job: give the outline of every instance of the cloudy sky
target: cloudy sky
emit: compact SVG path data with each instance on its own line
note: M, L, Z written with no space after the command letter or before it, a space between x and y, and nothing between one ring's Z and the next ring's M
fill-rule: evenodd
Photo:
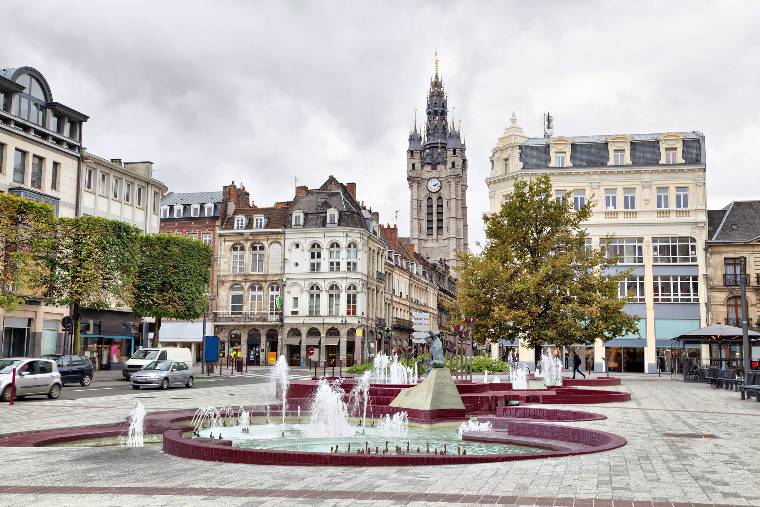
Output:
M402 231L408 231L408 189L405 179L405 154L408 131L416 107L422 111L436 48L439 52L444 83L468 144L470 244L483 238L480 216L488 207L486 184L490 151L514 110L528 135L540 136L542 111L554 113L556 134L571 135L699 130L706 134L709 207L722 207L733 199L760 198L757 149L760 132L757 95L760 90L760 2L640 1L349 2L159 1L5 1L3 11L14 15L4 20L0 36L0 67L31 65L45 74L56 100L91 116L84 132L87 149L103 157L154 161L158 176L174 191L214 190L231 181L244 182L259 206L292 197L294 181L316 187L331 173L343 181L357 181L359 198L381 212L383 222L398 221Z

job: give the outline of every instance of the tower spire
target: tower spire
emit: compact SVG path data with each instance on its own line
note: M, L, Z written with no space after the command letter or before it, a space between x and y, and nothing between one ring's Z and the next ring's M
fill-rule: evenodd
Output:
M439 76L439 60L437 50L435 50L434 56L435 74L435 75L436 80Z

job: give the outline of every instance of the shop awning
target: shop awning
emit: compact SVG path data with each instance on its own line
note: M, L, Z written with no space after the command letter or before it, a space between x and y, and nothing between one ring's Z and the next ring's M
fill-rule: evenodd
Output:
M301 336L287 336L285 339L285 344L288 345L300 345L301 341Z
M716 324L685 333L677 338L691 341L697 339L714 340L741 339L743 335L742 328L721 324ZM760 333L752 330L748 330L748 336L752 339L760 338Z
M340 341L340 337L335 337L329 336L331 337L325 337L324 340L324 344L330 346L338 345L339 341Z
M317 336L317 337L312 336L312 337L307 336L305 339L305 345L310 346L318 346L320 342L321 337Z
M203 336L203 323L191 321L167 321L162 323L159 333L159 342L192 342L201 343Z

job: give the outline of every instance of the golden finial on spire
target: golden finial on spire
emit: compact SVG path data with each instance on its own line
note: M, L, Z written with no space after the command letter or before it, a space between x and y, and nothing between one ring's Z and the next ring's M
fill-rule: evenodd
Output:
M437 50L435 50L435 55L434 59L435 67L435 76L438 77L439 69L439 62Z

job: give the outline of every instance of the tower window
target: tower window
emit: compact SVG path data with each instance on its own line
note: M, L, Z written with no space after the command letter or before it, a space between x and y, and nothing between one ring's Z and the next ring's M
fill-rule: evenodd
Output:
M437 208L436 212L437 216L437 226L436 228L439 235L443 232L443 226L444 222L443 215L443 199L439 196L437 199Z
M455 147L453 150L453 155L456 156L457 154L457 150Z
M433 201L431 197L427 197L427 211L426 215L427 223L427 235L432 237L433 233Z
M414 163L412 163L411 168L413 170L417 169L416 168L416 164Z

